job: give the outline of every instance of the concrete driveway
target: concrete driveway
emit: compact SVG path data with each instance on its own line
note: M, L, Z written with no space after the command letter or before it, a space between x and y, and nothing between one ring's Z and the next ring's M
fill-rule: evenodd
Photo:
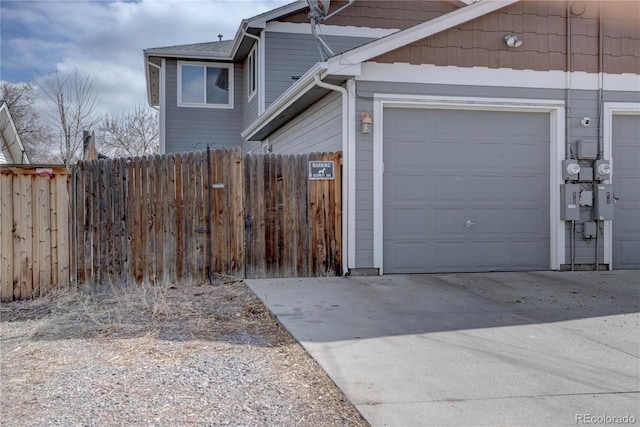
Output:
M278 319L318 362L372 426L521 426L640 425L640 271L611 272L554 272L412 275L370 277L247 280L248 284Z

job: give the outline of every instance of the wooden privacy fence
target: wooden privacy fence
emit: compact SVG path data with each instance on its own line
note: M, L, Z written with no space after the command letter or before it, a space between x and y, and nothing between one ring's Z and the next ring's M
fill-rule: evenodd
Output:
M341 181L338 173L334 180L309 181L308 160L333 160L340 171L341 153L298 155L249 155L243 156L239 147L235 149L123 159L80 162L74 167L72 181L72 251L72 269L78 281L95 290L115 284L146 283L204 282L211 279L212 274L247 278L333 275L341 273Z
M238 148L227 151L198 152L111 160L107 159L79 162L73 169L72 188L73 208L73 242L72 271L76 272L77 282L96 290L115 285L134 283L146 283L205 282L210 271L233 276L244 276L243 253L244 223L243 219L242 154Z
M25 299L41 295L60 283L68 283L70 279L69 203L68 190L68 178L65 168L61 166L10 166L2 165L0 172L0 299L7 302L16 299Z
M234 149L132 158L104 159L78 162L68 175L63 167L43 169L20 166L3 166L1 175L0 298L4 301L37 296L57 284L76 283L92 291L103 291L110 287L131 284L203 283L221 276L256 278L336 275L342 273L341 152L301 155L243 155L239 147ZM334 161L335 175L333 179L309 180L309 161Z

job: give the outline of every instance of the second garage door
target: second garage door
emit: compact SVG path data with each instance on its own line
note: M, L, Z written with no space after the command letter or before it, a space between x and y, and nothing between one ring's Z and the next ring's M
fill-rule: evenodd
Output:
M385 273L457 272L544 270L549 268L550 116L544 113L422 109L410 108L385 108L384 115L383 269Z

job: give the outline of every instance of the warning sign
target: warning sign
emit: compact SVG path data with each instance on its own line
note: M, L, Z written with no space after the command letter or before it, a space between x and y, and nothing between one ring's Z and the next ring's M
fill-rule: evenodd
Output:
M335 178L334 171L334 161L309 161L309 180L332 180Z

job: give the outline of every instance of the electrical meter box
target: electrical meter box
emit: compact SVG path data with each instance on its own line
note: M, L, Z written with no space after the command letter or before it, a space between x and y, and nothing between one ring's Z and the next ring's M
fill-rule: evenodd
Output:
M614 203L613 184L599 184L594 187L594 201L593 214L595 220L614 220Z
M580 206L579 204L580 188L579 184L563 184L560 189L561 199L561 219L567 221L580 220Z
M568 181L577 181L579 173L581 168L577 160L569 159L562 161L562 166L563 180Z
M607 160L596 160L594 170L594 175L595 180L602 181L610 179L610 175L612 170L610 162Z
M579 174L579 179L577 179L581 182L589 182L593 181L593 168L589 167L581 167Z
M597 158L598 150L598 145L596 140L587 139L583 140L577 140L577 157L580 159L587 159L594 160Z

